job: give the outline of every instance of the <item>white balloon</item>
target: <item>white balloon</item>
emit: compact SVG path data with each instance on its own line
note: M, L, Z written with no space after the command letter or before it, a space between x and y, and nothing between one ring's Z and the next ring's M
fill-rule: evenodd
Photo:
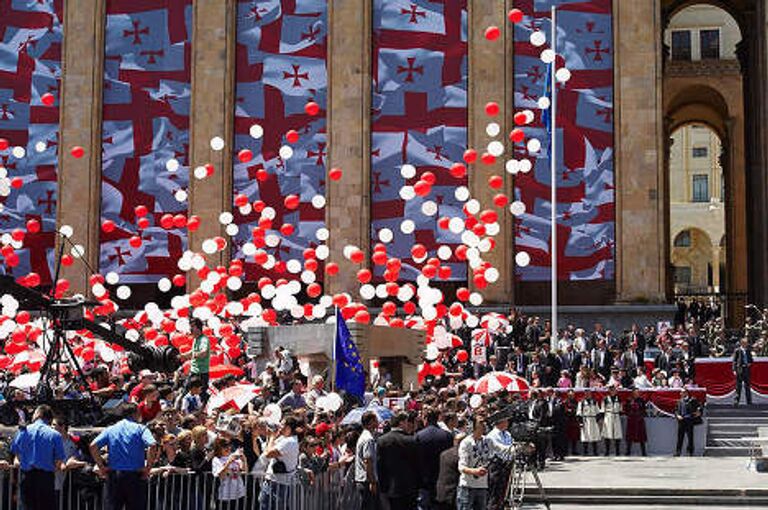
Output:
M545 110L549 109L551 105L551 101L549 97L545 96L543 96L538 99L537 104L540 109Z
M252 256L256 254L257 252L257 248L254 243L250 242L248 242L243 244L242 249L243 254L247 256Z
M434 201L428 200L422 204L421 209L422 213L427 216L433 216L438 213L438 205Z
M466 208L469 213L473 215L477 214L480 210L480 205L479 201L475 199L470 199L465 205Z
M486 127L486 134L491 137L495 137L499 135L501 129L498 123L492 122L493 123L489 123Z
M478 292L474 292L470 294L469 301L473 306L478 306L482 304L483 300L483 295Z
M326 241L329 237L329 233L330 233L328 229L324 227L321 227L316 231L315 236L319 241Z
M273 248L279 245L281 241L280 237L278 235L274 234L269 234L265 236L265 244L269 247Z
M408 164L404 164L401 168L400 172L402 177L406 179L410 179L414 177L416 174L416 168L412 165Z
M422 312L422 317L427 321L431 321L437 318L437 312L436 308L430 306L423 309ZM437 357L436 353L435 356L429 359L433 359ZM434 344L430 344L427 348L428 348ZM437 348L435 345L435 351Z
M516 265L520 267L525 267L529 265L530 261L530 255L526 252L521 251L516 254L515 259Z
M496 157L501 156L504 152L504 144L499 141L493 141L488 144L487 150L490 154Z
M179 202L185 202L188 198L188 192L182 189L178 189L174 194L174 198Z
M236 291L240 289L241 288L243 284L242 280L238 277L229 277L227 280L227 288L232 291Z
M202 244L202 248L203 252L210 255L216 252L218 247L217 246L216 242L212 239L206 239Z
M84 256L85 254L85 250L83 245L79 244L76 244L72 246L70 251L72 256L75 258L80 258Z
M99 298L103 297L106 293L106 289L102 284L98 283L97 283L92 286L92 292L95 297Z
M19 146L15 146L12 150L12 154L15 158L20 159L25 157L26 153L26 151L24 147Z
M372 300L375 296L375 288L369 284L365 284L360 287L360 294L362 298L366 300Z
M483 401L482 396L479 394L473 394L470 398L469 402L470 406L472 409L476 409L480 407L482 405Z
M264 219L274 219L276 216L276 211L273 207L269 206L267 206L262 210L261 217Z
M71 238L74 232L72 227L69 225L62 225L64 226L60 227L59 231L61 235L67 238Z
M540 58L543 63L548 64L549 64L555 61L556 56L555 52L551 49L547 49L543 50L540 55Z
M223 150L225 144L224 140L221 137L217 136L211 139L210 142L211 149L215 151L219 151Z
M515 201L510 204L509 208L511 213L515 216L519 216L525 213L526 208L524 203L520 201Z
M199 180L201 180L207 177L207 171L205 167L203 166L199 166L194 169L193 173L195 178Z
M438 258L444 261L450 259L451 255L452 255L452 251L450 247L445 245L443 245L438 248L437 253Z
M105 276L105 279L108 284L113 285L117 284L119 281L119 274L113 271L109 271Z
M459 201L464 202L468 200L470 196L470 192L468 188L464 186L460 186L458 187L457 187L454 193L455 198Z
M44 152L47 148L47 143L43 141L39 141L35 144L35 148L36 152L40 153Z
M231 223L225 227L225 231L228 236L233 237L237 235L239 231L239 227L236 223Z
M499 280L500 275L499 271L495 268L489 268L485 271L484 275L485 279L490 283L494 283Z
M556 78L559 82L564 83L570 80L570 79L572 75L570 70L564 67L559 69L558 69L556 73Z
M324 196L318 194L313 197L311 201L312 204L315 209L322 209L326 204L326 200Z
M289 272L293 274L297 274L301 271L302 267L301 262L296 259L290 259L286 264L286 268Z
M413 186L406 185L406 186L401 187L399 191L399 195L403 200L408 201L412 199L416 196L415 190L414 190Z
M464 231L465 225L463 220L459 217L452 217L449 221L449 231L455 234L460 234Z
M250 203L246 203L245 205L239 207L238 210L242 216L247 216L252 212L253 208L251 204Z
M528 140L527 144L527 148L530 153L537 153L540 151L541 147L541 141L536 138L532 138Z
M384 243L389 243L393 240L394 236L393 231L388 228L384 228L379 231L378 236L380 241Z
M486 224L486 234L490 236L494 236L498 234L500 231L500 226L498 222L493 222L495 223Z
M180 165L177 159L172 158L167 161L165 166L166 166L167 171L172 172L176 172L179 168Z
M528 159L524 159L520 161L520 172L524 173L528 173L532 168L533 167L532 162Z
M375 288L375 294L377 298L383 299L387 298L388 294L388 292L385 284L377 284Z
M279 154L280 156L283 160L287 160L291 158L292 157L294 153L293 148L287 145L283 145L279 150Z
M131 288L126 285L120 285L116 290L116 294L119 299L124 300L128 299L131 295Z
M330 253L329 247L326 245L320 245L315 248L315 252L316 256L319 260L323 260L327 259Z
M405 219L407 220L402 221L400 225L400 229L402 233L407 234L407 235L413 233L415 230L415 223L411 220Z
M233 222L234 218L232 213L228 211L226 211L219 214L219 222L223 225L227 225Z
M546 35L543 31L537 30L532 33L530 37L530 41L533 46L539 47L546 43L547 40Z
M300 278L303 283L307 285L308 285L315 282L317 277L315 273L313 271L305 270L301 272Z
M158 289L162 292L167 292L171 289L172 285L172 284L171 280L166 277L162 277L157 283Z
M254 124L250 127L249 132L250 136L255 139L261 139L264 133L264 130L261 125L257 124Z

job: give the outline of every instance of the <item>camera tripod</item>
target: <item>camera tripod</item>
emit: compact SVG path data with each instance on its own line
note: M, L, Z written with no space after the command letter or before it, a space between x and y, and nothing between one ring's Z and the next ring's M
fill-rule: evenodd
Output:
M518 455L513 461L513 467L508 480L506 493L507 499L505 508L512 510L516 510L521 508L524 501L528 475L530 473L538 488L539 494L541 501L548 510L551 508L549 500L538 473L537 464L534 454Z

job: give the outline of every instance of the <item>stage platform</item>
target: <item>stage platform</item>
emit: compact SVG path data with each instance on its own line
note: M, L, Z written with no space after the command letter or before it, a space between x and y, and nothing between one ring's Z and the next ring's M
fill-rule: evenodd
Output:
M664 506L672 508L687 507L736 508L751 507L768 508L768 474L755 472L748 469L748 459L724 457L718 458L696 457L624 457L592 458L578 457L559 462L552 462L540 475L553 509L572 508L586 508L598 504L601 509L612 508L625 508L633 506L655 509ZM538 502L534 487L528 484L526 508L543 508Z

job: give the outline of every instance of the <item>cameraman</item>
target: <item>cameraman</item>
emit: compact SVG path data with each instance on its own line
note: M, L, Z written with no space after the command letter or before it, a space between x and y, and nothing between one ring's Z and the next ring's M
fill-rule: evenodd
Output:
M288 492L298 464L299 456L299 443L296 435L297 421L293 416L283 418L281 430L274 432L270 431L270 436L264 454L270 461L266 471L266 475L259 498L260 510L281 510L287 508Z

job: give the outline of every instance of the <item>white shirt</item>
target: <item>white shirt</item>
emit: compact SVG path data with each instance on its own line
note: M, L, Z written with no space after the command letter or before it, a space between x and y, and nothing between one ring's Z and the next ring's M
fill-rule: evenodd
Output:
M634 380L634 384L636 388L640 389L647 388L652 388L653 386L651 382L650 382L645 374L641 374L643 375L636 376Z
M462 468L466 467L470 468L487 467L491 459L495 454L506 453L507 447L501 443L490 437L495 431L503 433L494 427L494 431L483 437L477 440L470 434L459 444L459 469L460 473L459 486L463 487L484 489L488 488L488 474L481 476L468 475L462 472Z
M278 458L273 458L267 469L266 479L272 481L283 484L289 484L294 476L298 464L299 454L299 444L296 436L281 436L276 439L273 447L278 450L279 454ZM278 460L285 463L286 473L273 473L274 465Z
M216 477L220 479L218 494L218 499L222 501L234 500L242 498L246 495L246 489L241 474L244 469L241 459L234 460L228 465L226 474L224 474L224 465L229 457L215 457L212 461L212 474Z
M370 459L374 467L373 472L376 478L376 471L375 467L377 463L377 447L375 439L369 430L365 429L361 434L358 439L356 447L355 464L355 482L369 482L365 464L365 460Z

